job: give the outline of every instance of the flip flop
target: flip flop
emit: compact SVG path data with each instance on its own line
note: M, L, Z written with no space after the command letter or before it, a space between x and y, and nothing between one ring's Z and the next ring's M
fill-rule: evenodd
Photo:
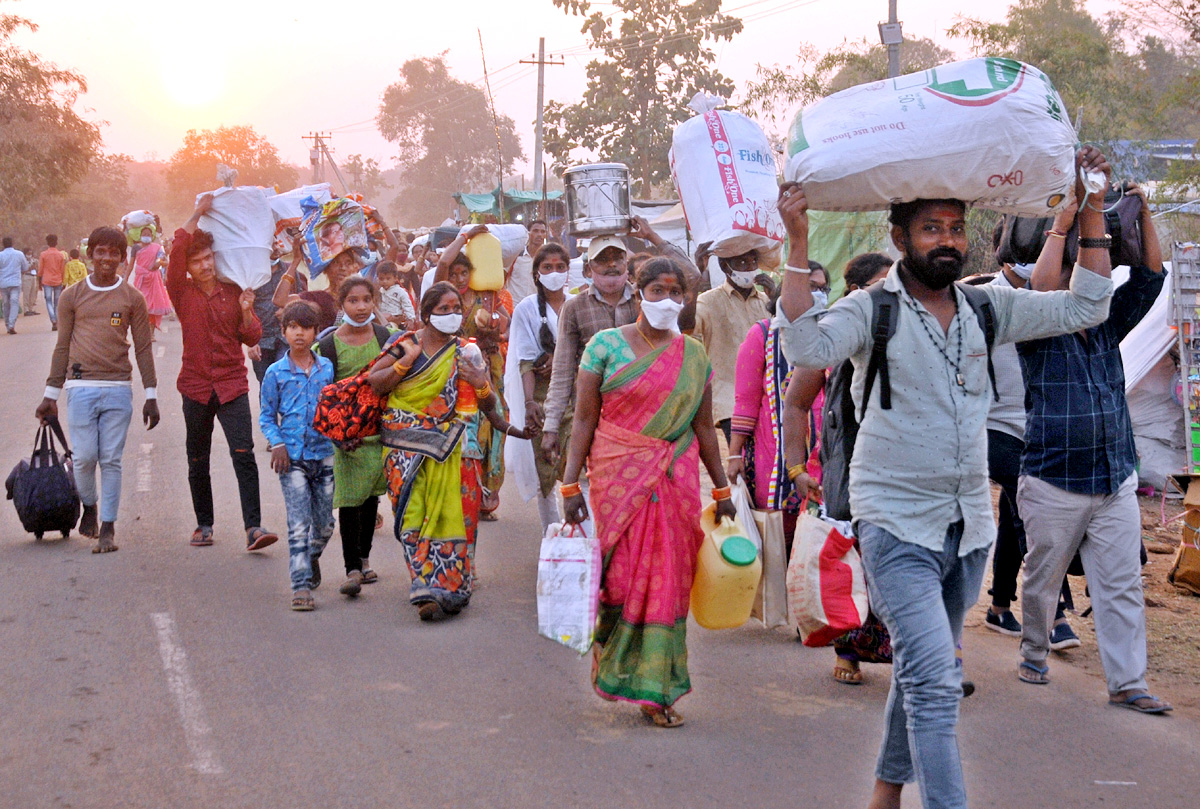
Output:
M293 596L291 603L291 609L294 611L313 611L315 608L315 602L310 592L306 591L297 591Z
M201 526L195 529L191 537L189 544L194 547L203 547L213 545L213 530L211 527Z
M279 539L278 535L264 530L260 527L255 527L247 530L247 551L258 551L274 543Z
M1156 697L1146 692L1138 692L1122 700L1111 696L1108 704L1129 709L1145 714L1163 714L1173 710L1173 706L1160 700ZM1145 699L1152 700L1155 704L1148 706L1139 706L1137 702Z
M1027 660L1021 662L1018 671L1018 678L1023 682L1036 685L1046 685L1050 683L1049 675L1049 667L1045 665L1040 666Z
M657 727L664 728L676 728L682 726L685 722L684 718L670 707L661 708L656 706L652 707L643 705L641 709L643 716L650 721Z
M855 662L839 657L835 662L832 677L839 683L852 686L859 686L863 684L863 675L860 669L852 667Z

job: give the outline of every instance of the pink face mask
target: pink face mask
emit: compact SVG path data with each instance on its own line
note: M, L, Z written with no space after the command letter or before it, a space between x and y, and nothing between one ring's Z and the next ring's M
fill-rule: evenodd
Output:
M618 275L593 274L591 281L592 285L602 294L608 295L620 293L624 288L627 282L628 274L624 273Z

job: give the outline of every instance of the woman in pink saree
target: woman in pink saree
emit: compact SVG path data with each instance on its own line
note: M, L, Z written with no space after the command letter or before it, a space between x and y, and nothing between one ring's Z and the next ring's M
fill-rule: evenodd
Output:
M592 677L595 690L602 698L639 703L645 716L658 727L677 727L684 720L671 706L692 689L687 668L686 623L697 554L701 543L699 469L701 458L716 487L713 492L719 518L732 518L735 514L720 456L711 409L711 366L701 343L674 330L686 290L684 277L670 259L653 259L639 269L637 284L642 297L642 311L636 323L599 332L584 350L578 377L575 421L562 488L566 521L578 524L589 515L578 482L586 458L590 483L591 510L604 561Z
M171 304L160 269L166 257L161 246L152 240L152 228L144 228L140 245L133 259L133 284L142 294L146 301L152 327L156 330L160 328L162 317L171 312Z

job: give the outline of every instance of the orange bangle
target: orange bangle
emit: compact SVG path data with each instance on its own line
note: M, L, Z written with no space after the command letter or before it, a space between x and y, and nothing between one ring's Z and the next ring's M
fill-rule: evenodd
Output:
M577 482L573 483L560 485L560 494L565 498L581 495L582 493L581 485Z
M402 364L398 359L391 366L393 370L398 376L403 377L412 366Z
M725 487L711 489L711 496L714 501L719 501L731 499L731 489L730 485Z

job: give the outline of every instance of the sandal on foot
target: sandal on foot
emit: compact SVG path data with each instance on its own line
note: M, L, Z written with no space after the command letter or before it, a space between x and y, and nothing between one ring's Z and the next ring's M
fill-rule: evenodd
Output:
M479 520L482 522L496 522L498 519L494 511L485 511L479 513Z
M1049 676L1049 667L1045 665L1040 666L1027 660L1020 663L1018 671L1018 678L1023 682L1036 685L1044 685L1049 684L1050 680Z
M265 548L270 545L275 543L279 539L278 535L267 531L260 527L254 527L247 530L247 551L257 551Z
M855 686L862 685L863 681L863 675L859 667L858 661L844 658L838 657L835 662L832 676L837 682L848 685Z
M641 706L641 710L644 717L653 723L656 727L665 728L675 728L683 725L685 720L672 707L645 706Z
M363 575L360 571L354 570L349 573L345 582L340 586L339 591L340 594L352 597L356 596L361 592L363 579Z
M315 602L310 592L306 590L299 590L294 593L291 602L291 609L294 611L313 611L315 608Z
M362 573L362 584L368 584L377 582L379 578L378 574L374 570L367 566L364 566Z
M432 621L438 616L441 611L436 601L426 601L417 605L418 607L418 615L420 620L428 622Z
M1173 710L1173 706L1160 700L1156 697L1146 692L1136 691L1123 699L1120 695L1110 695L1109 704L1147 714L1163 714Z
M198 526L193 532L189 544L194 547L203 547L213 545L213 531L212 527L204 526Z

